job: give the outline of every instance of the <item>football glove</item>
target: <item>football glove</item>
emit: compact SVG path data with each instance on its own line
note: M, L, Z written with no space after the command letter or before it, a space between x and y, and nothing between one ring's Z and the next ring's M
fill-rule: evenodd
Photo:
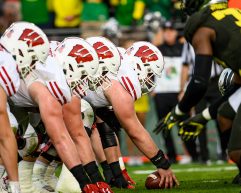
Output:
M165 137L169 134L170 130L178 123L184 120L188 117L188 115L183 113L178 114L177 111L178 106L177 108L177 106L173 108L171 112L170 112L162 119L160 121L157 125L153 131L156 134L160 133L162 131Z
M178 134L180 135L183 140L196 139L196 138L201 132L208 121L208 120L204 118L204 117L201 112L195 116L188 119L184 121L179 124L179 130Z

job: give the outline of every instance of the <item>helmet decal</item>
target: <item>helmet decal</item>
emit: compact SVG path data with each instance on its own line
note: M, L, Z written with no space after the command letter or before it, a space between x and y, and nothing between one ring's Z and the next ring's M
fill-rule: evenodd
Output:
M78 45L73 46L73 48L68 55L69 56L70 56L74 57L76 61L79 65L79 63L89 62L93 61L93 57L89 51L81 45L80 44L76 44Z
M140 58L141 58L142 62L145 63L153 61L157 61L158 60L158 56L156 55L154 51L147 46L141 46L138 50L135 55L136 56Z
M97 42L93 44L93 46L95 49L97 53L99 58L102 59L111 58L115 56L113 54L107 46L101 42Z
M38 33L31 29L24 29L23 33L22 34L19 39L20 40L24 41L26 42L28 46L34 46L32 47L36 46L45 44L44 43L44 40L43 39Z

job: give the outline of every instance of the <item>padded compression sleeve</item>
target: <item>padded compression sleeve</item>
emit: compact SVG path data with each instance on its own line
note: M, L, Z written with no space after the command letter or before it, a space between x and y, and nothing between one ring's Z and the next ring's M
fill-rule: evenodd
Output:
M204 55L196 55L195 62L194 70L192 78L188 86L184 96L180 102L178 106L181 111L187 113L185 112L189 112L191 108L197 104L202 98L204 96L208 86L209 79L211 74L212 60L212 56Z

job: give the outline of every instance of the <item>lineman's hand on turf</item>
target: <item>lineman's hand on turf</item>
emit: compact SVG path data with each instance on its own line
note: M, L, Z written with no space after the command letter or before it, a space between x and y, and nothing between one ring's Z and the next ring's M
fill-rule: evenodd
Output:
M193 139L194 140L201 132L206 124L208 120L207 120L203 117L202 113L200 113L195 116L188 119L184 121L179 124L179 133L178 131L179 137L180 135L182 139L185 140Z
M183 113L179 114L178 114L176 110L177 108L177 106L173 108L172 111L167 114L166 117L165 117L161 120L160 121L157 125L153 131L156 134L161 133L159 132L163 131L164 136L167 136L172 128L178 123L182 121L186 118L187 118L187 115Z
M160 185L160 187L171 188L175 186L179 186L179 183L175 175L170 168L166 170L164 169L159 168L158 171L159 174L161 178Z

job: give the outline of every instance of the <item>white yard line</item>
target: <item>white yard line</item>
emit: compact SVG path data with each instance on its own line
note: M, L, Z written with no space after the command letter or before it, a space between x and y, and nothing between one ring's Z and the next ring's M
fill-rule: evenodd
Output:
M176 173L187 172L187 173L194 172L213 172L217 171L215 172L226 171L230 171L237 170L237 167L233 166L228 166L224 167L217 167L213 168L203 167L187 168L178 169L174 169L172 170ZM155 171L153 170L137 170L132 172L135 174L149 174Z

